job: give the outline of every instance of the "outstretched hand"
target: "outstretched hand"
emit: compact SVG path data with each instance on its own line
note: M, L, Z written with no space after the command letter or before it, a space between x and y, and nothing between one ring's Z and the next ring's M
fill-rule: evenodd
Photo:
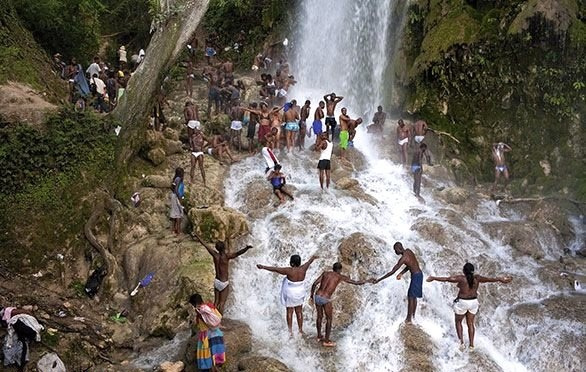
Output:
M505 276L501 278L501 282L504 283L510 283L512 280L512 278L508 276Z
M265 267L263 265L259 264L256 265L258 269L262 269Z
M427 282L431 282L434 281L434 277L432 276L428 277L426 280Z
M375 284L378 282L376 278L372 278L372 279L367 280L368 283Z
M252 245L248 245L244 248L249 249L253 248L253 246Z

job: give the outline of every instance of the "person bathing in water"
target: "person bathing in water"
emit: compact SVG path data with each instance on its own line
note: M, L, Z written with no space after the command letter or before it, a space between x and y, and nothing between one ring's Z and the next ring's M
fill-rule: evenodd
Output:
M420 193L421 184L423 168L423 159L425 158L430 166L431 164L431 158L427 150L427 146L425 143L421 143L418 150L414 152L412 160L411 169L414 178L413 189L414 194L421 200Z
M335 109L337 104L345 98L341 96L336 96L336 94L332 92L332 93L328 94L323 97L325 102L326 110L326 117L325 121L326 127L326 133L331 133L332 142L334 141L335 131L336 125L337 125L335 117Z
M278 273L285 276L282 283L281 290L281 302L286 308L286 316L289 333L292 335L292 321L293 313L295 311L299 333L303 335L303 315L302 308L305 298L306 291L304 286L304 282L308 268L319 256L313 255L305 264L301 265L301 257L298 255L292 255L290 259L290 267L271 267L259 264L256 268Z
M493 186L493 190L496 190L501 173L504 177L505 181L504 186L506 187L508 183L509 179L509 174L508 169L505 162L505 152L508 152L512 150L510 146L502 142L492 144L492 153L493 159L495 163L495 181Z
M338 262L333 265L333 271L325 271L316 279L312 286L310 301L314 301L317 311L316 328L317 326L317 340L322 342L323 346L332 347L337 344L330 339L333 315L332 296L338 285L343 282L355 285L362 285L366 283L376 283L375 279L356 281L349 278L348 276L341 274L342 264ZM324 312L326 317L326 324L325 339L322 335L322 323ZM319 290L315 291L319 284Z
M230 290L229 285L229 261L247 252L252 246L248 245L244 248L234 253L226 252L226 248L224 242L218 241L215 245L215 250L211 249L198 235L194 234L193 235L204 247L213 258L215 270L214 289L214 304L220 313L224 314L224 307Z
M403 274L410 270L411 276L411 280L407 295L408 299L408 312L405 322L410 324L415 316L417 304L417 298L422 298L422 291L423 275L420 269L418 261L413 252L409 249L405 249L400 242L396 242L393 247L396 254L401 256L401 257L395 266L386 274L377 280L376 283L377 283L393 275L403 264L406 267L397 275L396 279L401 280Z
M463 275L455 275L447 277L440 277L430 276L427 280L427 282L437 281L455 283L459 289L457 298L453 301L453 308L455 315L455 325L460 344L461 351L464 347L462 320L465 318L467 323L469 340L469 349L474 351L475 317L479 308L479 304L477 298L477 292L480 283L489 283L500 282L506 284L511 282L512 278L507 276L495 278L484 277L474 273L475 269L472 263L466 263L463 268Z
M267 179L270 181L273 188L273 192L278 198L281 204L285 204L285 196L289 197L292 201L294 199L293 195L284 188L286 184L286 175L281 172L281 164L276 164L271 172L267 175Z

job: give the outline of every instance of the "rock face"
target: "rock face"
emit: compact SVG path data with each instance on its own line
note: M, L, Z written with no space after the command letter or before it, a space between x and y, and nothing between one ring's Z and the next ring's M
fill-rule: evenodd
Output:
M189 212L189 218L193 224L195 233L204 238L210 241L215 240L225 241L227 239L233 239L249 232L249 226L245 215L233 209L227 207L223 207L215 205L204 209L191 209Z
M432 343L427 334L423 330L416 326L412 325L403 325L400 330L400 336L404 344L404 349L403 354L406 365L401 370L401 372L415 371L426 372L432 372L434 371L432 355L433 353Z
M166 155L165 151L161 148L156 148L149 150L147 154L147 159L152 162L155 166L158 165L162 164L165 160Z
M457 205L462 204L467 200L470 195L469 191L463 188L459 187L451 187L443 189L442 191L436 193L438 197L448 203Z
M248 371L253 372L257 371L272 372L287 372L291 371L286 365L276 359L267 357L253 355L244 358L238 362L238 371Z
M559 239L555 231L548 225L531 222L517 221L507 221L505 222L493 222L485 224L486 230L493 239L500 239L503 243L511 246L517 254L528 255L536 259L541 259L548 255L552 258L563 254L563 244ZM547 251L543 250L547 247Z

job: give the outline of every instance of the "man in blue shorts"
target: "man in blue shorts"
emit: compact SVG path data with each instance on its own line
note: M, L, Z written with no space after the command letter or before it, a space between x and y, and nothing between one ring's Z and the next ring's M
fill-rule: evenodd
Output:
M423 275L421 271L417 260L413 252L409 249L404 249L401 242L396 242L393 247L396 254L402 256L392 270L377 280L377 283L387 278L392 275L403 265L406 267L397 275L397 280L401 280L402 275L408 271L411 273L411 280L407 295L408 299L408 313L406 319L406 323L411 323L415 315L417 304L417 298L422 298L422 291Z

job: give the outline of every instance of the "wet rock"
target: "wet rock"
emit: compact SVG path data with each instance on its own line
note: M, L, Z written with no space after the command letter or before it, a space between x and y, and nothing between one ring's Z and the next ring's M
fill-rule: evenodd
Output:
M198 183L190 183L187 187L187 191L186 204L193 208L200 208L207 207L211 205L224 205L224 200L223 196L221 192L213 188L204 187L202 183L196 182Z
M165 160L166 155L165 151L161 148L155 148L148 151L147 155L147 159L153 163L154 165L158 165L162 164Z
M163 132L163 136L168 139L171 140L178 141L180 136L180 135L179 131L171 128L165 128L165 130Z
M470 195L469 191L463 188L459 187L448 187L436 193L438 197L448 203L457 205L462 204L468 199Z
M491 222L485 224L486 230L492 239L499 240L504 244L510 245L517 254L528 255L536 259L541 259L545 257L547 253L556 256L563 252L562 245L553 229L546 225L532 222L516 221L507 221L505 222ZM543 249L548 247L548 253Z
M261 179L257 179L247 184L246 193L243 195L244 207L243 211L253 218L261 217L274 202L275 198L272 191L267 182Z
M400 336L404 345L403 357L404 355L405 366L400 370L403 372L413 371L424 372L431 372L435 371L433 364L433 344L427 334L420 328L414 325L403 325L400 329Z
M358 186L359 184L357 180L350 178L344 177L336 181L336 187L343 190L347 190L354 187Z
M261 356L253 355L244 358L239 361L238 366L238 371L248 371L253 372L257 371L272 372L287 372L291 371L287 366L278 360L273 358Z
M349 178L351 177L352 173L351 171L345 168L341 167L336 167L336 168L332 170L330 176L331 180L335 183L337 183L340 179Z
M425 175L435 181L444 182L454 182L454 176L452 172L446 166L439 164L435 164L432 166L425 165L425 170L424 168Z
M193 225L195 233L207 240L211 241L219 240L224 241L228 239L233 239L249 232L249 226L245 215L231 208L215 205L205 209L191 209L189 212L189 218Z
M167 177L160 175L147 175L146 177L142 179L142 185L145 187L159 188L168 189L170 190L171 185L171 181L169 177Z
M183 362L182 361L174 362L173 362L168 361L161 363L159 367L160 372L181 372L183 371L185 366Z
M450 242L449 236L444 227L440 224L428 218L423 217L417 219L415 223L411 226L411 230L418 232L424 240L433 241L444 247L448 246Z
M165 140L164 143L164 150L166 154L166 155L179 154L183 153L184 151L182 142L177 140Z
M566 246L575 239L575 235L573 228L568 219L567 215L558 202L551 200L543 200L534 204L528 218L532 221L545 224L551 227L560 234Z

